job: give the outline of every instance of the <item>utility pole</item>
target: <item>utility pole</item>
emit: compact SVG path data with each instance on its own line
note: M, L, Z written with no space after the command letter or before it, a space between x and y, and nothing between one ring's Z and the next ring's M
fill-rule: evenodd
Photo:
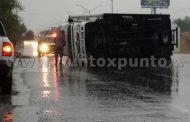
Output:
M151 10L151 14L156 14L156 7L152 7Z
M113 1L115 0L111 0L111 10L112 14L114 12Z

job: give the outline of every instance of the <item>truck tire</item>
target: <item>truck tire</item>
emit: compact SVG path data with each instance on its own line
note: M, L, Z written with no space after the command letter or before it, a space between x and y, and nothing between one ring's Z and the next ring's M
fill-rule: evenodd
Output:
M12 73L10 77L5 77L3 80L2 86L2 90L3 94L10 94L12 91Z

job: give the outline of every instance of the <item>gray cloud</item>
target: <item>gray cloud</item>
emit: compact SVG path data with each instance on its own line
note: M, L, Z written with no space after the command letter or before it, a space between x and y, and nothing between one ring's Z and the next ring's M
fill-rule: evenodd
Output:
M19 13L28 28L33 30L36 34L37 33L41 30L46 28L52 25L59 24L66 22L67 19L69 14L73 14L77 15L78 14L84 14L84 10L75 4L79 4L90 10L98 6L102 5L104 6L100 7L94 11L91 12L91 14L107 13L111 12L111 4L110 0L20 0L23 5L25 9L24 11ZM140 5L140 0L114 0L114 12L119 13L150 13L150 9L142 9ZM158 10L158 14L159 13L171 14L172 19L189 15L190 17L190 5L188 5L189 1L190 0L171 0L171 6L167 9Z

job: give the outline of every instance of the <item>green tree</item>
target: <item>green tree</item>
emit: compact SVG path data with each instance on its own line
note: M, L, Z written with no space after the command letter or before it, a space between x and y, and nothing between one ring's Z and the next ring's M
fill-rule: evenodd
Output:
M190 32L190 17L187 16L183 19L180 18L175 20L174 22L180 27L182 32Z
M21 4L18 0L0 0L0 21L2 21L4 25L7 32L7 34L11 41L21 41L23 37L22 38L23 32L24 34L27 30L21 19L18 15L18 12L23 10L23 8Z
M29 30L29 32L28 30L25 36L25 39L28 40L34 40L34 35L33 31Z

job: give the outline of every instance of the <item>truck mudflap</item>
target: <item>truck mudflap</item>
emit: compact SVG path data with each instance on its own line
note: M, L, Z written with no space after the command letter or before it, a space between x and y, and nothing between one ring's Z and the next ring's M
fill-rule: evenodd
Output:
M180 33L180 28L178 27L174 28L176 29L172 29L172 43L175 47L176 45L176 48L180 48L179 47Z

